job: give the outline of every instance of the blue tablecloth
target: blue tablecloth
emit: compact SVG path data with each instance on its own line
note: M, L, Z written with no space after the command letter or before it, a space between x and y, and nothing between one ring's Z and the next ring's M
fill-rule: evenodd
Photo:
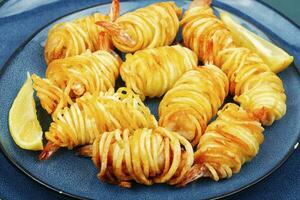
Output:
M41 12L41 9L38 8L29 14L28 13L24 13L16 17L4 18L0 18L1 31L0 36L0 68L17 47L23 42L34 32L54 19L64 14L77 9L82 6L94 5L100 2L99 0L88 0L90 1L75 0L69 1L65 0L63 1L55 2L49 5L46 11ZM267 178L255 185L239 193L228 198L229 199L300 199L300 152L299 148L288 160L285 164L274 173ZM0 199L70 199L53 191L52 191L29 178L15 167L5 157L1 151L0 154ZM109 1L101 1L105 3Z

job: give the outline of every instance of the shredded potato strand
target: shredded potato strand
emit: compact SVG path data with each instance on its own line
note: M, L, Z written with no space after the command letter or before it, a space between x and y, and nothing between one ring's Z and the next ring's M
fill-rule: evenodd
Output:
M127 33L134 42L134 44L125 42L121 40L118 34L113 34L111 35L114 46L118 49L123 52L135 52L135 51L147 48L152 48L161 46L170 45L174 40L178 31L179 27L179 20L178 18L181 14L181 9L177 7L174 2L159 2L146 7L138 9L132 12L129 12L116 19L115 23L123 30Z
M240 107L231 103L226 104L222 110L218 112L218 118L208 126L205 132L201 138L198 147L198 149L195 153L195 164L202 165L206 167L210 174L210 177L216 181L225 178L230 178L234 173L238 173L244 163L251 160L259 151L259 145L264 141L263 130L264 130L260 123L250 114Z
M132 131L143 127L150 128L154 128L158 125L155 117L151 114L149 109L143 104L138 95L135 94L130 90L126 88L121 88L115 93L112 91L100 94L99 96L94 96L87 94L82 97L77 99L75 103L58 111L57 115L53 116L53 121L50 126L49 131L45 133L47 140L48 140L61 147L67 147L71 149L76 146L88 144L92 143L97 135L106 131L112 131L119 128L127 128Z
M132 131L128 129L122 130L118 129L112 132L105 132L97 137L93 144L93 155L92 160L99 170L98 178L103 181L122 186L130 187L132 181L147 185L151 185L155 183L167 183L173 185L179 184L184 179L185 175L190 169L194 160L192 147L188 141L181 136L164 128L158 127L160 128L152 129L145 128Z
M96 95L103 91L107 91L114 88L116 79L117 79L121 62L119 57L108 52L100 50L93 53L89 51L77 56L60 59L53 61L48 67L46 73L46 79L42 79L35 75L32 76L33 82L33 86L41 102L42 107L47 110L48 113L54 113L61 104L63 108L73 102L71 99L75 99L81 96L87 92Z
M199 7L190 8L185 14L181 22L183 29L183 37L185 45L195 51L200 59L205 63L213 63L222 69L228 76L230 83L230 92L235 95L234 100L238 102L246 110L253 113L264 125L270 125L276 120L280 119L286 112L286 97L281 79L276 74L271 72L269 68L258 55L245 48L235 45L231 33L217 17L213 13L212 7Z
M201 67L185 72L174 85L172 89L168 91L162 100L159 106L159 117L160 115L159 125L179 133L191 142L193 146L197 145L203 132L204 132L207 124L218 111L228 93L228 88L229 86L227 76L218 68L212 65L209 65Z
M151 97L159 97L161 96L172 87L175 82L184 72L197 66L198 60L196 54L190 50L186 48L179 45L172 46L167 46L149 49L146 49L138 51L133 54L126 54L126 61L121 65L120 73L122 78L126 84L126 86L130 88L135 92L143 97L146 96Z
M95 14L74 20L74 21L58 23L51 28L48 34L48 37L46 42L44 55L47 64L51 63L53 60L72 56L79 55L89 49L93 52L101 49L101 43L105 40L109 41L111 44L111 38L107 35L102 39L103 41L99 40L99 33L106 30L96 25L95 22L100 21L109 21L109 17L105 15L99 13L95 13Z

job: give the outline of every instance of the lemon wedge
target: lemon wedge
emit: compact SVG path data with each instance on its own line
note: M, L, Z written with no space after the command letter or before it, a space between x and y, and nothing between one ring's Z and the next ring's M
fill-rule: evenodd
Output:
M42 150L43 148L42 137L43 133L41 127L37 118L35 103L33 93L32 81L30 77L29 72L27 75L27 79L23 85L13 103L11 108L9 112L9 127L11 135L16 144L20 147L24 149L31 150Z
M272 43L260 37L247 29L232 19L229 13L223 12L220 15L221 19L225 24L229 30L230 30L237 45L245 47L250 49L254 52L258 54L270 68L273 72L278 73L282 71L286 68L293 62L294 58L282 49L278 47Z

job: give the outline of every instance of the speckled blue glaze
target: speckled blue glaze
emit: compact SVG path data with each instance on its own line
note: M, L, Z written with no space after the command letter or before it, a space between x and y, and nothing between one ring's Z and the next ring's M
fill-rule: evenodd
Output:
M10 22L15 17L19 18L37 12L43 8L47 14L46 6L38 7L30 11L8 17L1 17L0 11L0 30L18 28L20 32L18 38L12 39L7 34L0 37L0 89L1 93L0 104L0 141L3 152L20 168L35 179L58 191L84 198L101 199L182 199L202 199L218 197L237 191L259 180L283 162L292 151L299 138L300 123L296 123L300 116L300 92L299 88L300 84L299 74L296 69L300 67L299 63L300 47L299 28L258 2L247 0L240 1L230 0L219 0L214 2L214 6L228 11L240 17L241 22L250 29L280 45L296 58L296 62L278 76L282 78L286 90L288 111L286 115L272 126L267 128L265 132L265 141L261 146L259 154L249 163L244 165L240 173L235 175L230 180L223 180L217 183L210 180L200 180L180 189L164 185L157 185L149 187L136 184L129 190L102 183L96 177L97 171L89 159L76 157L73 151L60 150L52 159L40 163L37 158L38 153L22 150L15 145L9 133L7 120L9 108L19 89L26 78L26 71L43 76L45 71L45 64L43 58L43 44L50 25L39 31L22 46L18 50L4 66L5 61L22 41L20 39L23 34L29 36L30 32L50 22L46 15L29 24L25 24L24 27L10 27ZM58 20L68 20L97 11L106 13L110 5L105 4L80 11ZM157 1L151 0L149 1L126 1L121 4L122 13ZM80 1L75 1L74 5L65 7L71 10L60 7L54 15L59 16L59 13L67 13L87 5L92 5L100 1L91 1L85 4ZM49 127L50 118L38 104L38 116L45 131ZM159 99L145 101L155 115ZM187 8L189 1L176 1L177 5ZM11 40L10 46L2 46L1 40ZM53 1L49 6L63 5L62 3ZM273 23L275 17L277 23Z

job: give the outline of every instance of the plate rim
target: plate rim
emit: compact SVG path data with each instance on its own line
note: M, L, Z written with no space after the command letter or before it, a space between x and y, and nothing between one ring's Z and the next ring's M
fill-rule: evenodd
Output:
M4 63L0 70L0 77L3 75L7 68L7 67L12 61L37 34L54 22L61 19L65 17L81 11L89 9L94 7L109 4L106 2L99 3L82 8L73 11L62 15L52 20L35 31L23 42L18 46ZM300 129L298 135L296 144L289 149L288 152L280 162L266 174L255 180L246 185L239 188L231 192L221 195L210 198L212 199L219 199L223 198L228 197L241 192L255 185L263 180L267 178L284 165L289 158L293 155L297 148L300 141ZM22 167L17 161L10 157L8 153L5 150L1 142L0 143L0 148L1 152L5 157L12 165L34 181L47 188L62 195L78 199L89 199L82 196L69 193L59 189L41 180L33 175L27 170ZM285 19L291 24L294 25L300 32L300 25L299 25L284 14L273 7L266 3L261 0L254 0L263 5L269 9L276 13L281 17ZM296 70L297 74L300 75L300 73L297 67L293 66ZM120 2L126 2L131 0L120 0ZM4 0L0 5L6 1ZM214 2L211 4L214 5ZM243 18L243 16L240 17Z

